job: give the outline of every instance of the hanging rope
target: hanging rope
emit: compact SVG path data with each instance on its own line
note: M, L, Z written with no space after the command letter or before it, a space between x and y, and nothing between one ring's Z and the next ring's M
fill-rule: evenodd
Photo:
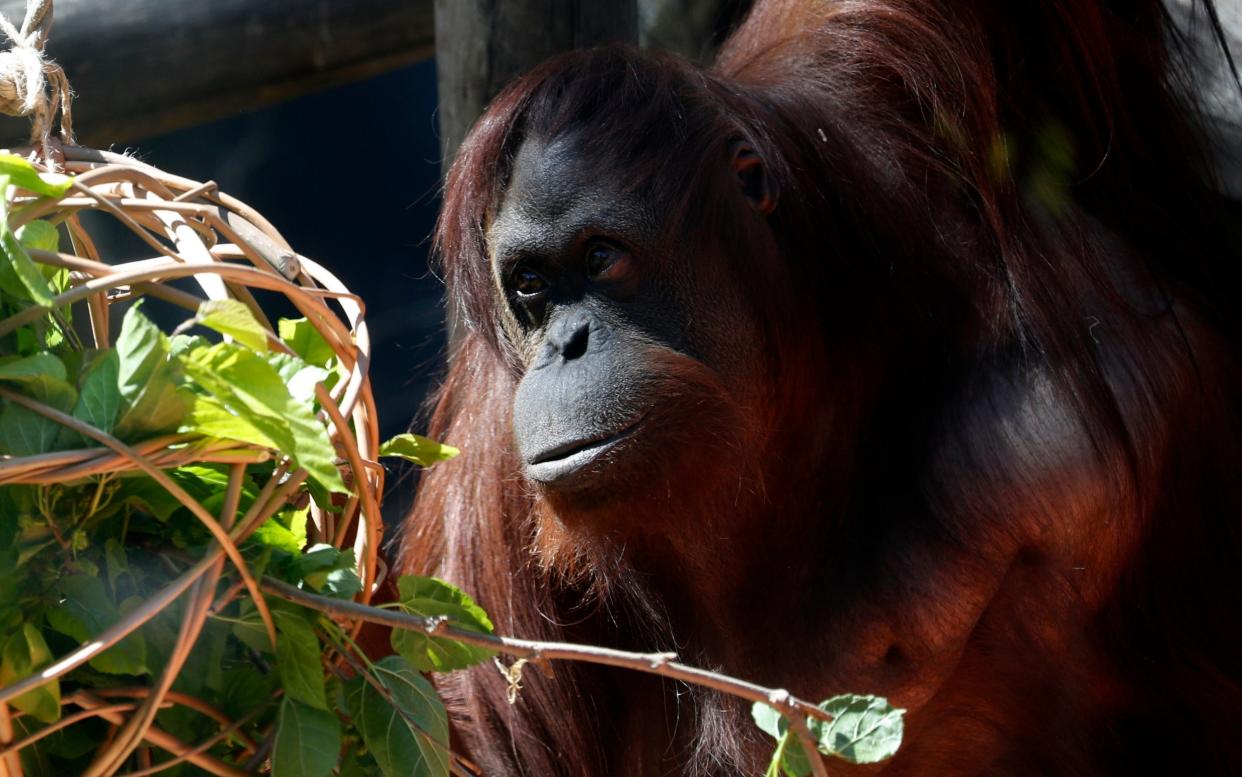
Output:
M60 136L64 143L73 143L71 104L72 93L63 70L59 65L45 58L43 52L52 23L53 0L27 0L26 14L20 30L0 13L0 31L11 41L11 48L0 53L0 111L11 116L29 116L32 122L31 143L40 145L46 158L50 156L50 140L57 111L61 111Z

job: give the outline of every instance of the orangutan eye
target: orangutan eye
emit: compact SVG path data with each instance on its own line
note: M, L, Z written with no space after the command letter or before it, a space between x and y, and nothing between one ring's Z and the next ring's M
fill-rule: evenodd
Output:
M547 291L549 284L541 275L526 267L517 267L511 277L511 285L518 297L527 300L537 297Z
M588 246L586 254L586 269L588 276L594 280L613 280L619 277L625 270L628 263L629 255L621 249L609 243L596 241Z

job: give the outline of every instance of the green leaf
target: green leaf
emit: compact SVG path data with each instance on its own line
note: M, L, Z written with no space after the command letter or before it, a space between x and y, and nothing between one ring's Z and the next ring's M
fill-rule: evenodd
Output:
M308 540L307 528L309 515L309 506L299 509L287 508L276 515L275 518L288 528L297 544L298 552L305 546Z
M116 351L110 350L102 353L90 362L80 380L80 391L72 412L73 416L106 433L112 432L122 405L122 398L118 385L120 360Z
M284 354L273 353L268 358L289 389L291 396L298 400L310 403L316 400L316 385L320 383L330 385L332 375L326 370L319 367L306 364L301 358Z
M121 616L108 593L102 580L84 575L69 575L59 580L55 589L62 599L46 611L48 625L53 629L82 643L86 643L120 620ZM135 632L90 660L90 667L108 674L141 675L148 672L146 645L141 633Z
M152 435L176 428L188 411L188 403L177 388L175 363L170 360L170 346L168 338L142 313L139 301L127 310L114 348L119 357L118 374L118 388L126 408L115 428L117 436L126 439Z
M26 622L5 641L0 652L0 687L6 686L30 676L52 662L52 655L40 631L33 624ZM47 724L60 718L60 688L58 680L52 680L10 700L11 705Z
M268 332L244 303L233 299L204 301L199 307L194 320L199 324L225 335L231 336L239 343L259 353L268 353Z
M64 427L60 423L32 410L8 401L0 412L0 452L20 456L36 455L54 450L58 447L56 443ZM41 376L26 381L23 393L51 408L68 413L76 403L77 395L73 387L63 380L49 376Z
M405 433L398 435L380 445L379 456L387 456L400 457L413 462L422 466L430 466L437 462L451 459L460 454L459 449L446 445L416 434Z
M326 368L335 357L335 353L319 331L305 318L297 319L280 319L278 323L278 333L280 338L308 364Z
M210 346L211 342L205 337L198 335L175 334L169 340L169 347L170 355L175 357L180 356L198 347L203 347Z
M142 474L119 477L120 486L114 497L114 502L139 508L161 521L166 521L174 512L182 507L182 503L160 485L146 476Z
M51 377L63 381L67 380L66 368L60 358L51 353L43 352L23 357L8 357L0 360L0 380L24 383L43 377Z
M309 548L295 560L295 568L298 578L311 584L312 589L318 590L328 572L337 566L346 552L329 544L319 543ZM352 550L349 550L349 563L353 561Z
M49 308L54 304L54 296L47 278L39 267L30 257L8 225L8 204L7 191L12 177L5 174L4 166L0 162L0 288L22 299L29 299L39 306ZM0 160L9 155L0 154Z
M20 243L25 247L54 252L59 251L60 235L56 226L47 221L35 219L21 226L15 233Z
M114 598L118 596L117 587L117 582L122 576L131 575L127 554L124 546L114 538L108 538L105 542L105 567L108 584Z
M281 450L280 443L268 436L246 417L232 411L212 397L198 395L193 397L191 408L185 422L186 429L206 436L239 441L275 450Z
M252 535L253 541L294 554L300 554L305 541L299 541L298 537L288 528L281 523L277 518L273 517L265 521Z
M775 739L779 739L784 735L787 723L781 713L769 705L762 702L754 702L752 706L752 717L757 726L763 731Z
M28 160L14 154L0 153L0 176L6 176L12 184L40 196L61 197L72 185L72 178L56 173L39 173Z
M255 671L253 664L249 662L242 662L222 670L221 711L230 718L236 719L267 705L272 695L278 690L278 679L275 673L263 674Z
M319 641L312 627L299 615L278 610L275 614L278 628L278 638L276 647L277 665L286 696L304 704L323 710L328 709L325 693L323 668Z
M339 771L339 777L375 777L380 774L380 769L369 752L361 752L357 749L351 748L346 757Z
M887 759L896 753L902 741L904 709L894 708L882 697L847 694L833 697L817 705L834 718L830 722L808 717L808 728L822 753L860 764L874 763ZM756 702L752 707L752 717L759 728L779 741L773 764L778 762L785 773L794 777L801 777L811 771L799 742L787 728L785 717L768 705Z
M804 777L812 772L805 753L795 733L788 728L788 722L784 716L772 707L762 702L755 702L752 706L752 717L759 728L778 741L770 764L764 777L776 777L779 773L790 777Z
M346 692L347 701L354 724L384 774L390 777L445 777L448 773L449 756L447 716L443 705L430 684L399 656L388 656L375 663L375 678L390 692L392 703L362 678L357 676L348 682Z
M266 629L260 617L251 604L249 609L232 625L232 633L243 644L260 654L270 652L272 648Z
M454 621L454 625L483 634L493 634L493 626L486 613L466 594L450 584L435 578L404 576L398 579L399 606L406 613L428 617L446 616ZM469 667L496 655L494 651L442 637L433 637L419 632L406 630L393 630L390 640L394 650L421 671L447 671Z
M87 764L74 761L93 752L99 745L99 725L93 722L82 725L72 725L48 734L45 725L28 716L23 716L13 720L15 739L22 739L36 732L40 732L41 739L21 749L21 762L26 775L33 777L44 775L63 775L69 773L83 773Z
M341 741L340 722L333 713L305 705L287 697L282 700L278 715L276 736L272 755L272 777L327 777L337 765Z
M341 599L351 599L362 590L362 582L358 575L352 549L342 554L342 564L328 572L319 588L319 592L325 595Z
M361 589L361 583L356 572L356 558L352 549L342 550L327 544L317 544L295 559L292 572L295 577L316 592L340 598L350 598Z
M330 490L345 491L345 486L335 462L336 454L323 423L317 418L311 403L294 399L275 367L263 356L230 343L220 343L212 346L196 348L183 355L182 362L185 372L223 407L244 420L275 444L275 449L291 456L317 481Z
M24 224L16 230L15 234L20 244L27 249L36 249L52 252L60 251L60 231L56 226L47 221L37 219ZM70 287L70 274L69 269L48 264L39 264L40 270L49 283L53 293L58 295ZM54 326L48 333L48 345L54 345L55 341L64 337L58 326ZM67 322L72 319L72 308L66 306L59 309L60 316Z
M818 705L834 718L828 723L816 720L810 721L811 730L823 752L854 763L869 764L885 760L896 753L901 743L904 730L904 709L892 707L885 698L868 695L845 694L836 696Z

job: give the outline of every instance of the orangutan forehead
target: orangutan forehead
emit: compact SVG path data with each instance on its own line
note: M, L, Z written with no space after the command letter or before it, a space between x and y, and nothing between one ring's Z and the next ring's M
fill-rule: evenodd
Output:
M640 243L651 239L656 226L650 207L638 192L628 191L606 166L601 166L589 148L571 138L562 138L550 143L533 139L523 142L515 156L509 181L498 210L488 229L488 243L495 256L519 253L550 253L584 233L594 233Z

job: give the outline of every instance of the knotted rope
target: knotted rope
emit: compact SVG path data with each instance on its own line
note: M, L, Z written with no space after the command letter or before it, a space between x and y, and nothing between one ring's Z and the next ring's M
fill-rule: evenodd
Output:
M59 65L45 58L43 51L52 23L53 0L27 0L26 14L20 30L0 13L0 30L11 42L11 48L0 53L0 111L11 116L30 116L32 121L31 142L40 145L45 156L50 158L50 142L56 112L61 110L60 137L66 143L73 143L71 104L72 93L63 70Z

